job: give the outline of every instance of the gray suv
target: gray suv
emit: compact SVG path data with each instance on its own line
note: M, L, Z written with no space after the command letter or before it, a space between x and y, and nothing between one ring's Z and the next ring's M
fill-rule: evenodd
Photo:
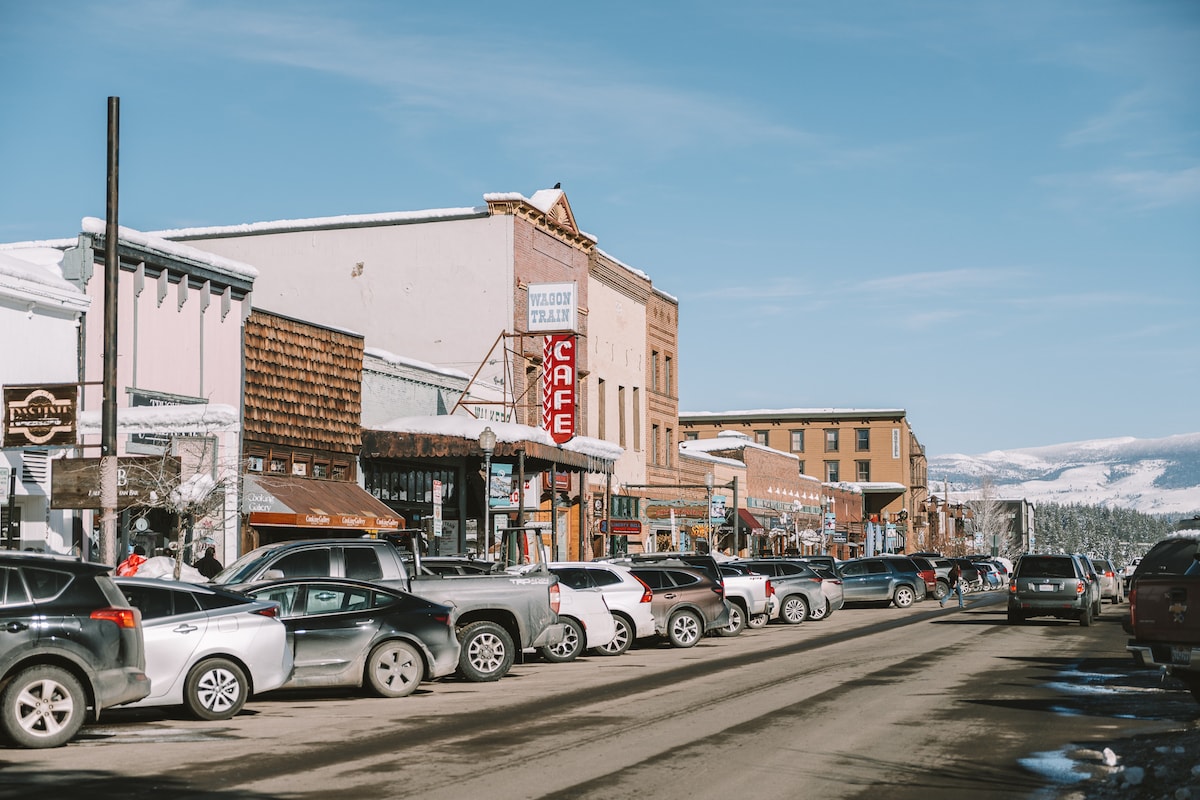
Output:
M110 567L65 557L0 551L0 731L11 744L28 748L58 747L71 740L87 720L97 720L102 709L135 701L147 696L152 688L146 675L140 613L132 607L109 575Z
M1088 561L1080 555L1057 555L1025 554L1018 559L1010 582L1007 615L1010 624L1020 624L1030 617L1043 616L1078 620L1081 626L1089 626L1101 610L1100 586Z

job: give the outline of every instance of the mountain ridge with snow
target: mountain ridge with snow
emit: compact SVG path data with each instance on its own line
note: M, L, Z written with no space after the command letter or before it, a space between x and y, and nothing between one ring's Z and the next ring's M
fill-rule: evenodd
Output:
M1008 450L998 450L978 455L949 454L928 458L929 493L937 495L977 495L985 479L991 480L995 497L1007 499L1024 498L1035 503L1084 504L1126 508L1149 514L1173 516L1200 514L1200 432L1151 439L1123 437Z

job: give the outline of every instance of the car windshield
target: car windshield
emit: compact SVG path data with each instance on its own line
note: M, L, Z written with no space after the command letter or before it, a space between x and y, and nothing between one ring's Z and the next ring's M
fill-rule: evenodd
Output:
M1034 578L1042 577L1057 578L1072 578L1076 576L1070 560L1063 558L1044 558L1042 559L1025 559L1020 562L1017 572L1019 577Z

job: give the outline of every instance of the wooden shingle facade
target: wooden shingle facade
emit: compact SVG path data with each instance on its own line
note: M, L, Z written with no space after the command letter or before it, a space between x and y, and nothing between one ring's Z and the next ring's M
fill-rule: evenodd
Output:
M245 376L243 442L248 472L353 481L356 477L357 459L361 444L361 392L364 343L361 336L255 309L244 324Z

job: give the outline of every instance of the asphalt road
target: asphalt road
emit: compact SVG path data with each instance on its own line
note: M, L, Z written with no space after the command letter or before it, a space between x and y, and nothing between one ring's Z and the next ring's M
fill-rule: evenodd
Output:
M689 651L649 645L616 658L584 658L570 664L548 664L532 658L497 684L439 681L405 699L377 699L346 691L278 695L251 702L235 720L207 724L155 709L111 711L66 748L38 751L0 750L0 797L233 799L342 798L625 798L741 800L745 797L879 798L1054 797L1053 783L1036 769L1037 759L1066 745L1161 729L1168 721L1121 716L1138 702L1091 691L1098 677L1131 671L1117 609L1110 608L1090 629L1049 619L1011 627L1004 622L1003 593L970 596L963 612L927 601L910 609L846 608L824 621L747 631L735 639L709 638Z

